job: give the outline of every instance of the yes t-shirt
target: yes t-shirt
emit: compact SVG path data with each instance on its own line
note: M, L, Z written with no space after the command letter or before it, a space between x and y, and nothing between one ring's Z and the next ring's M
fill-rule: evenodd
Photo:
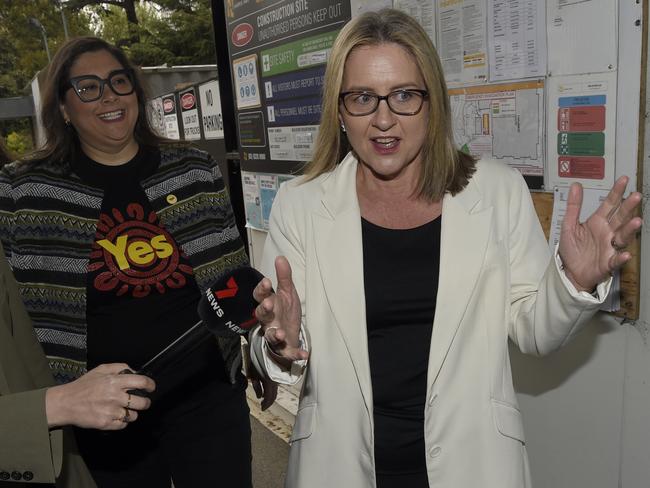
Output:
M87 334L88 368L107 362L124 362L137 369L199 320L196 309L200 296L191 265L178 244L164 226L152 208L140 182L156 170L160 157L158 151L141 149L132 160L119 166L102 165L83 155L74 170L88 183L103 189L104 196L89 263L87 287ZM226 375L216 341L208 339L206 346L195 352L186 364L188 372L208 366L217 373Z

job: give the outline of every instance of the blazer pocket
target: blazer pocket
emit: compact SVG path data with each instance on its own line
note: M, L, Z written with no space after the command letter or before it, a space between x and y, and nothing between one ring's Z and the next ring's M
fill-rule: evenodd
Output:
M313 424L316 411L316 404L311 404L300 407L298 411L289 442L290 444L296 441L310 437L313 431Z
M523 424L521 413L516 407L498 400L492 399L492 408L495 424L498 431L503 435L519 441L525 443Z

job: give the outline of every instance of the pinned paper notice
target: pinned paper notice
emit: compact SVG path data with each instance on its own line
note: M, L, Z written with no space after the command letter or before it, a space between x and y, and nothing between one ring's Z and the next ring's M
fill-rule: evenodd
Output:
M562 224L566 211L569 188L561 187L554 188L554 200L551 226L549 236L549 244L552 254L559 241ZM594 213L607 196L609 190L583 189L583 201L579 221L583 222ZM606 300L601 306L601 310L610 312L615 311L620 309L620 274L618 271L613 274L613 281L610 292Z

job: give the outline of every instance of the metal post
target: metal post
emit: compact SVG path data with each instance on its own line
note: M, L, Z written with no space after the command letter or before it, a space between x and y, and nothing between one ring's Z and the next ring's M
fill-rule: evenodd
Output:
M65 40L67 41L69 39L69 35L68 26L64 11L63 2L60 0L55 0L55 2L58 6L60 10L63 25L64 31Z
M29 23L40 30L42 34L46 52L48 58L48 62L51 62L51 57L45 28L43 26L36 18L32 17L29 18Z

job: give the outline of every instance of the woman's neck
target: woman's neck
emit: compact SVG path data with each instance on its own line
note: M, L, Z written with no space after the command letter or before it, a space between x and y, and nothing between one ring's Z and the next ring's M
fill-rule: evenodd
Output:
M135 157L139 149L139 144L134 140L132 140L121 148L117 148L114 150L107 151L87 144L81 143L81 147L84 153L91 159L101 164L109 166L117 166L126 163Z
M357 194L361 215L367 221L386 228L405 229L417 227L433 220L442 214L442 201L432 202L418 196L414 179L406 177L387 180L378 179L364 171L358 169L356 179Z

